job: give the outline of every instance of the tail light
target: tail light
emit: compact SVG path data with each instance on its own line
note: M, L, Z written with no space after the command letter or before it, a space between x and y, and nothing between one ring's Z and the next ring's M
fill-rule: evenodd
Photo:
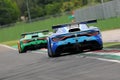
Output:
M55 42L63 40L67 38L67 36L64 36L60 37L55 37L51 39Z
M99 34L99 32L97 31L92 33L86 34L89 36L94 36Z
M59 35L55 37L52 38L53 41L58 42L56 41L60 41L70 38L75 37L75 35L73 34L68 34L64 35Z
M22 42L24 43L28 43L32 41L33 40L24 40Z

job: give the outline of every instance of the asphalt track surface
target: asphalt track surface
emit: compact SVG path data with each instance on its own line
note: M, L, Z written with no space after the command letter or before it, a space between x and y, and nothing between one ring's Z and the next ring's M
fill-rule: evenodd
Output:
M11 49L0 45L0 80L120 80L120 61L116 61L116 62L108 60L102 59L102 58L85 56L80 56L80 54L76 54L70 55L71 54L61 56L56 58L49 58L46 51L38 51L40 52L34 51L21 54L18 53L17 50Z

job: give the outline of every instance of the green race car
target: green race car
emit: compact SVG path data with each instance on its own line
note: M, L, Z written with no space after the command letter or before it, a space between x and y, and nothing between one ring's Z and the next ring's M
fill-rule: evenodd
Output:
M43 48L47 48L47 39L48 35L45 33L50 31L46 30L41 30L43 31L39 31L26 33L21 34L21 38L22 37L18 42L18 49L19 53L24 53L29 50L34 50Z

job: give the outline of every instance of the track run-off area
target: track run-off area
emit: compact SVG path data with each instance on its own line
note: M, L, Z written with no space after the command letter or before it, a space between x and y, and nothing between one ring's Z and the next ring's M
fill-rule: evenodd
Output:
M8 46L2 45L0 45L0 80L120 80L120 75L119 77L120 71L120 50L118 49L105 49L97 51L93 51L89 52L86 51L82 53L70 54L64 54L59 57L53 58L49 58L47 54L47 50L46 49L34 51L28 51L27 53L19 54L17 49Z

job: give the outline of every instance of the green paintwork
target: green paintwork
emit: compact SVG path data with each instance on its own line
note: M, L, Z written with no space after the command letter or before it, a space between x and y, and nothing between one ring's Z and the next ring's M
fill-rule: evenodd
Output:
M26 34L23 36L22 34L22 37L19 41L20 46L21 50L20 53L25 52L24 49L25 51L26 47L30 47L28 48L32 47L36 47L33 49L37 48L35 49L39 48L42 48L43 45L47 45L47 38L46 40L47 36L49 36L42 33L36 32L38 33L34 33ZM22 42L26 40L29 40L31 42L23 43L25 42ZM45 39L43 39L44 37ZM39 47L38 48L38 46L39 46ZM42 47L40 47L40 46L41 46Z

